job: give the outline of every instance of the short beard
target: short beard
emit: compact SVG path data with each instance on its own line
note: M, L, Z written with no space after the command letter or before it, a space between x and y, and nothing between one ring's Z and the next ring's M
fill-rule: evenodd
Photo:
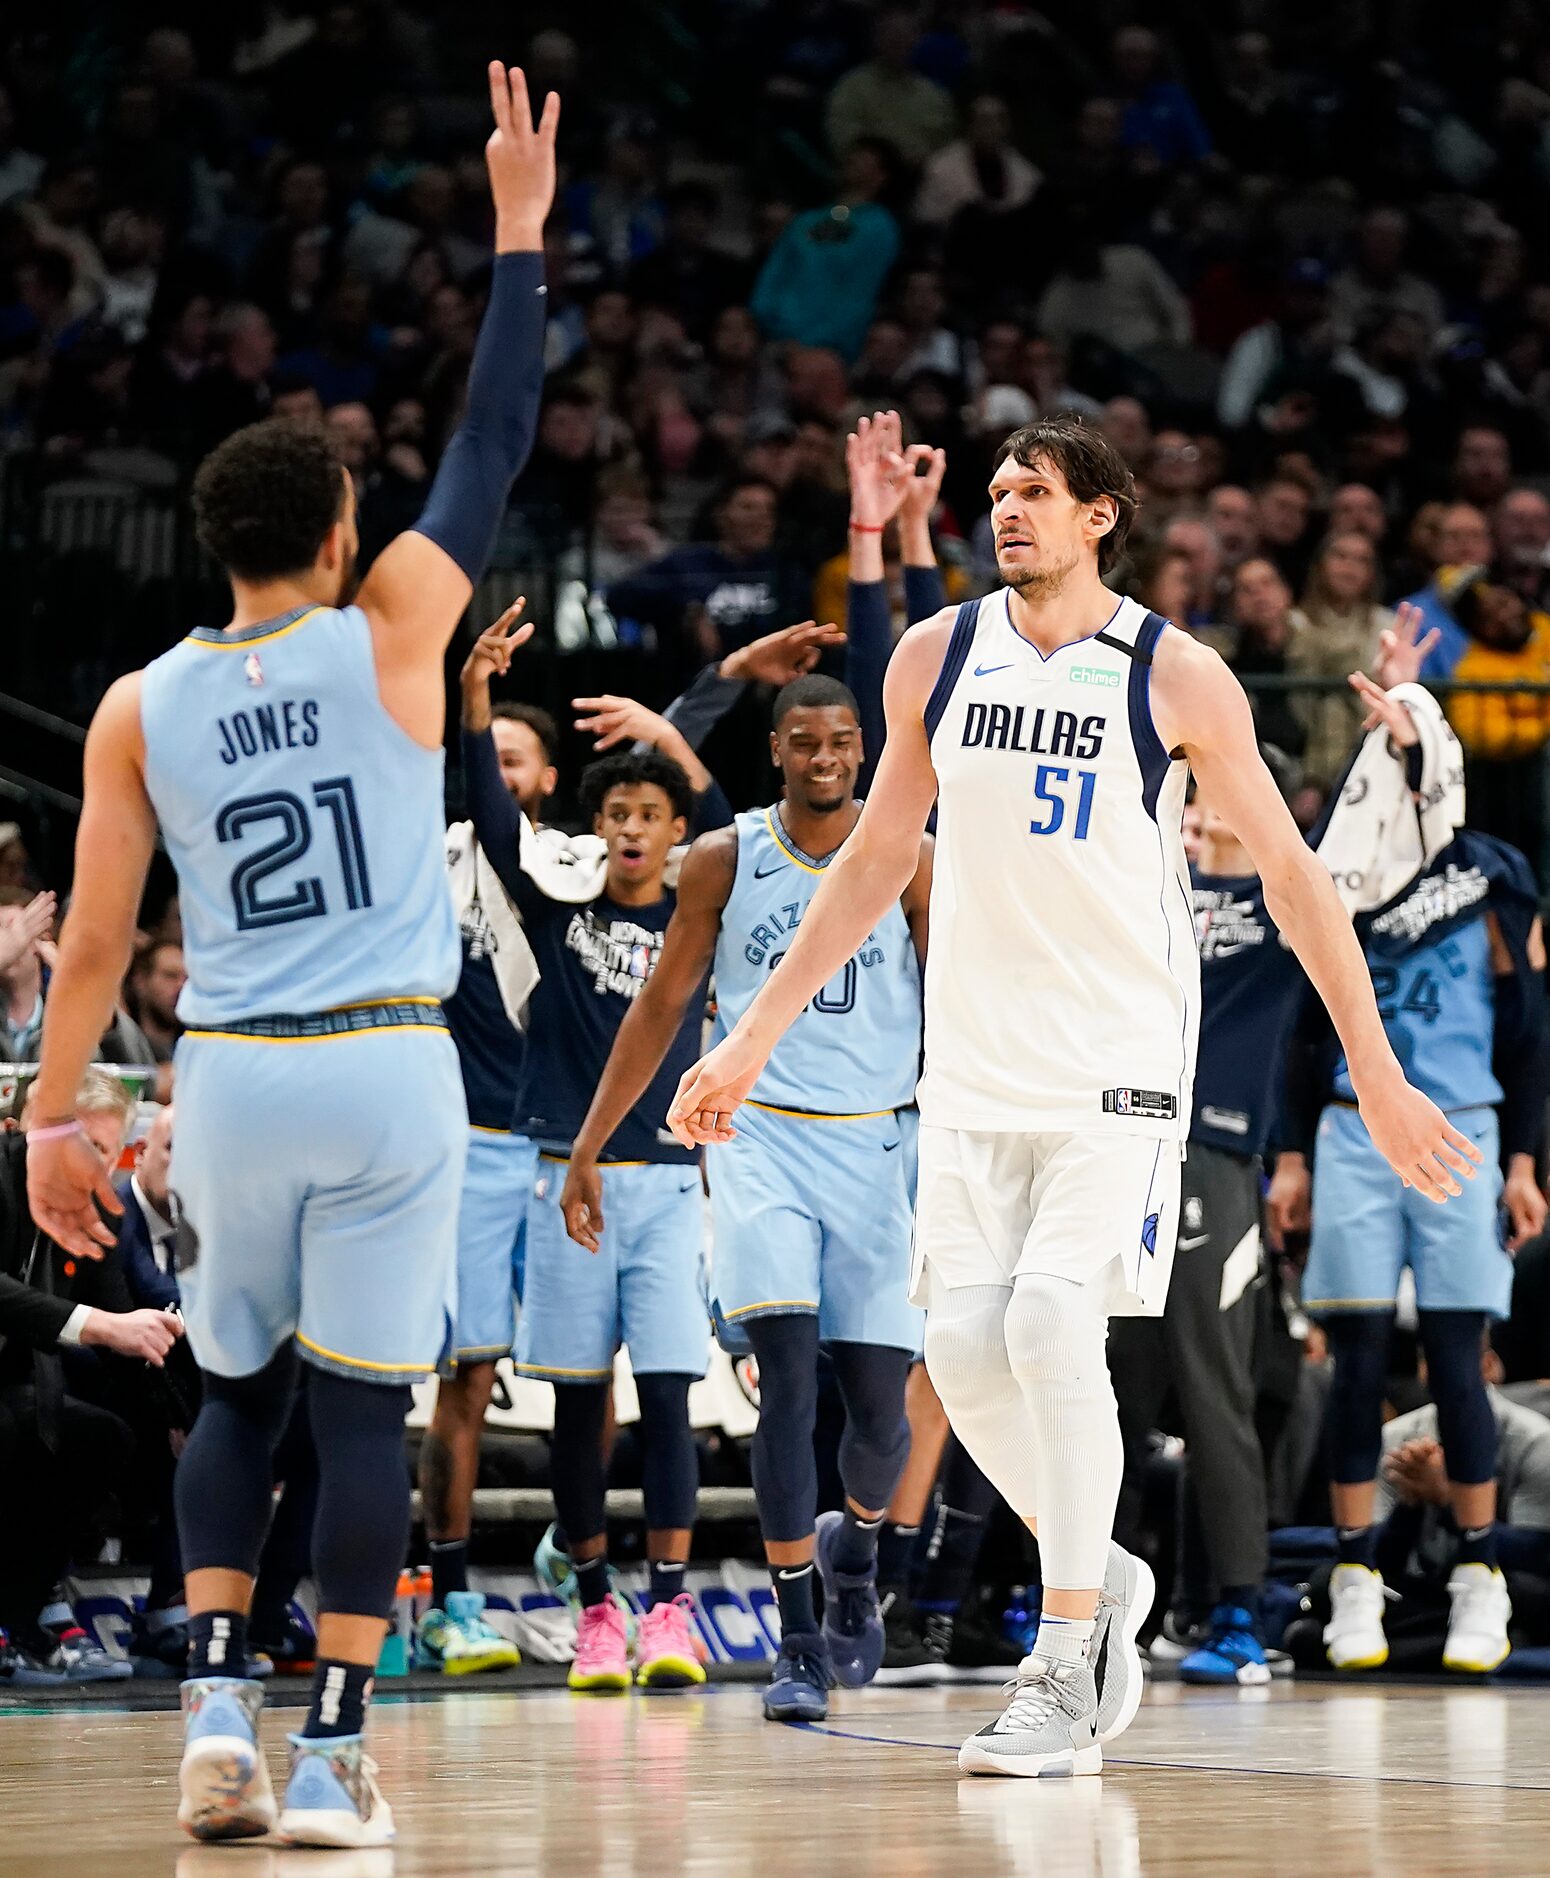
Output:
M1066 581L1078 564L1078 557L1074 554L1063 564L1047 567L1002 569L998 560L998 570L1007 586L1031 602L1043 602L1055 598L1062 591Z
M803 805L806 812L818 816L824 816L841 811L852 798L853 791L843 790L834 800L816 800L809 798Z

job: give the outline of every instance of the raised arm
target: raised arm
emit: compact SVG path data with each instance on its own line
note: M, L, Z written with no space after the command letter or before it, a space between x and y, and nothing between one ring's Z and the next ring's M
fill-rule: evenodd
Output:
M888 738L872 790L855 829L828 866L789 949L729 1036L684 1076L667 1120L685 1146L731 1139L730 1116L750 1091L776 1042L810 1000L840 970L893 903L906 893L922 862L922 831L937 793L923 711L942 664L953 621L949 613L909 630L894 654L885 686Z
M711 967L721 921L736 874L737 844L735 830L721 829L697 839L684 859L677 892L677 905L654 970L622 1022L586 1117L574 1142L561 1203L570 1237L589 1251L597 1252L604 1223L598 1162L609 1141L656 1075Z
M1365 958L1329 875L1298 830L1259 752L1250 707L1241 687L1215 652L1172 631L1160 640L1152 678L1153 715L1166 748L1183 750L1203 789L1252 856L1271 916L1301 962L1336 1026L1368 1134L1403 1182L1437 1202L1460 1191L1455 1175L1471 1176L1479 1153L1430 1100L1406 1081L1382 1026Z
M75 1093L112 1018L126 969L155 839L155 815L144 784L139 673L115 682L98 709L85 744L83 802L76 847L74 890L45 1007L41 1066L34 1093L27 1166L31 1215L42 1232L70 1252L98 1259L115 1238L96 1212L97 1201L113 1216L123 1213L101 1156L75 1124Z
M381 696L386 707L411 735L430 748L442 742L443 707L439 676L445 650L489 559L513 481L531 449L543 381L543 342L546 296L542 275L542 230L554 194L558 97L549 94L535 130L522 71L491 63L489 73L494 129L485 150L496 215L495 257L490 294L470 369L465 416L442 456L424 511L414 528L399 536L377 557L358 598L371 626Z

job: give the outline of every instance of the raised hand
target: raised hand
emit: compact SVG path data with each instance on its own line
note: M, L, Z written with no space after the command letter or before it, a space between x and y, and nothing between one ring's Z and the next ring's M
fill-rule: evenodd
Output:
M575 722L576 731L596 737L594 747L600 754L627 740L648 742L655 747L662 736L672 728L661 715L638 701L621 695L606 694L595 697L578 697L570 701L579 714Z
M506 675L514 651L530 639L534 630L533 622L518 623L525 606L525 596L519 596L503 614L477 637L462 669L461 682L465 687L488 684L493 677Z
M1348 682L1356 693L1370 707L1361 727L1369 732L1381 723L1386 726L1393 741L1402 748L1418 743L1419 735L1408 707L1362 672L1349 674Z
M1387 689L1404 682L1417 682L1425 659L1441 640L1441 629L1433 628L1420 640L1419 633L1424 616L1420 608L1409 603L1403 603L1397 608L1394 626L1381 634L1378 653L1374 662L1374 677L1378 685Z
M769 684L778 688L814 670L824 649L844 645L846 637L844 631L834 623L818 624L810 620L764 636L728 654L718 667L723 677Z
M505 68L499 61L490 61L488 71L494 129L486 145L486 159L496 216L496 249L498 253L541 249L544 224L552 205L556 182L555 144L561 104L556 93L546 94L539 124L534 127L525 76L520 67Z
M853 525L877 532L897 515L906 497L913 470L902 451L902 423L897 411L888 411L857 419L856 429L846 437L846 466L850 489L850 518Z
M927 525L937 506L947 463L945 450L922 444L914 444L903 454L907 469L901 508L902 523L907 528L913 523L920 526Z
M0 926L0 971L7 971L27 954L29 950L44 942L53 925L57 909L57 898L51 890L39 893L18 912L15 918Z

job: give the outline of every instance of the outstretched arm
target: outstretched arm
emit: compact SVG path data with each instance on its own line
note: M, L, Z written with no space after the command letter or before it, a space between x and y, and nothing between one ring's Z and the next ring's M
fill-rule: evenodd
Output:
M730 1035L684 1077L667 1120L685 1146L731 1139L730 1115L747 1096L776 1042L815 994L839 971L890 907L906 892L921 863L921 836L937 791L923 711L944 658L953 619L945 614L906 633L893 658L885 687L888 739L872 790L856 827L827 868L791 946Z
M1180 633L1169 633L1159 642L1151 692L1158 730L1168 749L1182 749L1203 788L1250 854L1264 884L1266 906L1324 1002L1341 1042L1368 1134L1403 1181L1437 1202L1460 1191L1455 1176L1471 1177L1478 1152L1430 1100L1406 1081L1383 1029L1364 956L1328 873L1302 838L1259 752L1248 700L1218 655Z
M679 880L677 905L654 970L621 1024L587 1114L573 1144L561 1205L570 1237L591 1252L598 1251L603 1225L601 1182L596 1165L610 1139L649 1086L702 987L712 964L722 916L735 878L737 855L736 831L721 828L697 840L686 855Z
M85 747L83 801L76 848L75 887L45 1008L41 1066L35 1089L32 1131L63 1129L64 1133L30 1134L27 1162L29 1203L35 1224L67 1251L98 1259L115 1238L97 1214L96 1201L114 1216L123 1213L104 1162L85 1135L74 1128L76 1092L112 1016L127 965L155 837L155 816L144 783L139 674L131 674L110 688L95 716Z
M543 383L543 336L547 295L542 276L542 228L553 198L559 101L553 93L546 98L540 123L534 128L523 73L492 62L489 72L494 129L485 150L496 215L496 253L489 299L469 373L466 413L444 454L420 521L386 547L363 584L359 600L371 626L383 704L414 738L432 748L442 741L441 687L430 684L476 583L486 568L512 482L529 455Z

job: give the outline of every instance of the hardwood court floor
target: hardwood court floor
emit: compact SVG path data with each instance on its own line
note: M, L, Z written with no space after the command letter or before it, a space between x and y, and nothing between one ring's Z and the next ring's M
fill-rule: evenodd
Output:
M823 1729L776 1728L760 1721L755 1690L734 1685L687 1697L580 1698L565 1693L457 1694L427 1702L381 1701L373 1713L374 1746L401 1830L393 1852L342 1854L190 1845L172 1823L179 1726L171 1713L0 1710L0 1873L95 1878L409 1878L418 1874L687 1878L990 1878L1182 1878L1186 1874L1422 1878L1550 1872L1550 1693L1526 1689L1355 1688L1283 1684L1262 1692L1154 1688L1100 1780L959 1779L951 1749L994 1708L996 1690L872 1691L837 1697ZM266 1719L274 1766L290 1713Z

